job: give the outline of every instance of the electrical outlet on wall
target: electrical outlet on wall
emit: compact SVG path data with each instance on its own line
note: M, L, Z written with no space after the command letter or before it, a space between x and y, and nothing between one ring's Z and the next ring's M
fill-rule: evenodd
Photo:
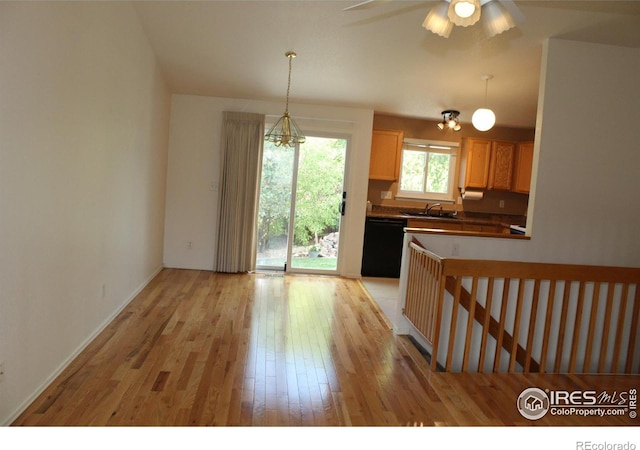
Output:
M392 199L392 192L390 191L381 191L381 199Z
M500 200L499 203L499 208L504 208L505 204L505 201L504 200Z

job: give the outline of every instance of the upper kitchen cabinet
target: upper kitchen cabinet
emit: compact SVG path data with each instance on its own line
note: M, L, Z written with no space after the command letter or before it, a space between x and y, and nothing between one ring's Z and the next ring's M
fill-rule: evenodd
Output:
M377 180L396 181L399 177L403 140L403 131L374 129L372 136L372 142L369 173L369 178Z
M533 154L534 142L524 142L518 144L516 152L514 175L514 185L512 190L515 192L528 194L530 192L531 176L533 161Z
M516 144L511 142L493 141L491 149L491 158L488 188L490 190L512 190L512 183Z
M463 139L463 156L466 160L464 183L464 188L486 189L488 184L492 142L490 140L471 138Z

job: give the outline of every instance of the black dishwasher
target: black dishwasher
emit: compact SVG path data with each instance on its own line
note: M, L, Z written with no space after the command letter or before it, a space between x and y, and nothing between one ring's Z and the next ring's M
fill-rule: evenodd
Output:
M366 218L362 266L361 272L362 276L394 278L399 278L402 255L402 251L404 236L404 229L407 225L407 221L403 219L368 217Z

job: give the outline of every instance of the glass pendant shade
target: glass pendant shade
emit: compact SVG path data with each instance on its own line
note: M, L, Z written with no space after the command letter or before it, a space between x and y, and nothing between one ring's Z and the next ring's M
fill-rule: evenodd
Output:
M472 123L475 128L480 131L487 131L493 127L495 123L496 119L495 115L493 111L487 108L479 108L473 113L472 118Z
M292 147L297 144L301 144L305 142L306 138L299 129L287 111L268 132L265 136L265 140L273 143L277 146L285 146Z
M484 27L488 37L493 37L516 26L515 20L513 18L505 8L497 0L492 0L485 4L482 8L483 21Z
M464 27L473 25L480 19L481 9L480 0L451 0L447 14L449 19L453 24Z
M442 37L448 38L452 31L454 24L449 20L448 15L449 3L445 1L442 1L433 7L424 20L422 26L426 29Z

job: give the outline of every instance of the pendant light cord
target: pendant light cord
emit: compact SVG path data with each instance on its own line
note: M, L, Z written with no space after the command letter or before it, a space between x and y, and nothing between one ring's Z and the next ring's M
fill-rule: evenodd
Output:
M487 105L487 101L488 83L488 79L489 78L485 79L485 91L484 106L486 109Z
M297 54L293 53L293 52L289 52L285 55L288 57L289 61L289 65L288 80L286 97L285 114L289 114L288 113L289 95L291 83L292 60L296 55Z
M482 78L485 82L485 93L484 104L484 108L487 108L487 104L488 88L488 81L493 78L493 75L483 75Z

